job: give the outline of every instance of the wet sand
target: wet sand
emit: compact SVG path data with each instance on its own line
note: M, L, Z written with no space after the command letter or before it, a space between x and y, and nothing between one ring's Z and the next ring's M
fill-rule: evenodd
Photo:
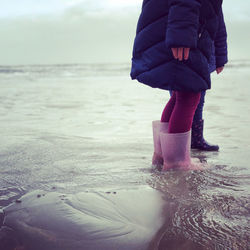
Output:
M164 217L162 212L167 212L161 193L147 187L134 189L96 192L84 192L72 195L64 195L53 192L48 193L41 191L35 191L24 196L19 201L5 209L4 231L8 234L8 231L14 228L12 236L11 243L15 239L17 246L27 249L76 249L87 249L92 250L101 249L105 250L120 249L124 250L129 249L133 250L144 249L148 249L151 240L162 225ZM5 244L7 249L8 243Z
M249 196L249 157L250 143L249 134L250 111L249 86L250 69L246 64L242 67L238 65L228 69L220 76L213 76L212 90L207 93L204 115L205 121L205 136L207 140L220 145L220 152L191 152L194 156L211 166L210 170L199 172L174 172L162 173L152 168L151 164L152 150L152 141L151 122L158 119L169 96L166 92L150 88L131 81L124 70L119 74L102 69L90 74L61 70L65 74L58 74L57 69L45 71L42 67L33 72L29 68L17 73L1 74L0 81L1 88L0 99L0 127L1 131L0 160L1 181L0 186L0 208L4 208L14 202L15 217L6 214L13 222L14 236L18 235L17 220L27 223L27 218L38 218L31 223L38 227L45 212L38 209L33 211L33 206L38 199L28 199L27 207L32 208L26 215L17 209L15 200L36 190L41 190L49 197L53 192L75 198L77 194L124 190L135 190L136 196L148 203L150 200L144 191L140 192L140 188L151 187L164 201L166 212L160 215L155 209L163 208L156 206L140 216L149 222L152 215L160 220L159 227L147 233L147 243L140 249L247 249L249 238L249 215L250 211ZM56 214L57 202L50 206L52 214ZM126 210L123 215L128 218L132 213ZM127 205L136 208L132 199ZM63 217L57 221L67 219L61 212L57 214ZM21 237L23 242L30 242L26 237ZM95 205L88 201L89 208ZM74 215L80 214L80 207ZM34 211L42 216L34 216ZM76 249L72 243L71 250ZM125 204L120 201L119 206ZM57 232L58 228L50 232Z

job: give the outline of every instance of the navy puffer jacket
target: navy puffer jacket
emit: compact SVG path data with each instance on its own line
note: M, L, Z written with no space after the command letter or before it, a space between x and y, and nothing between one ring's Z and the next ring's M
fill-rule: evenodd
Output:
M132 79L136 79L140 82L155 88L159 88L167 90L190 91L197 92L211 88L211 84L210 73L217 67L224 66L227 62L227 36L222 9L222 0L144 0L137 27L136 36L134 43L131 75ZM191 48L188 61L179 61L173 58L171 48L182 47Z

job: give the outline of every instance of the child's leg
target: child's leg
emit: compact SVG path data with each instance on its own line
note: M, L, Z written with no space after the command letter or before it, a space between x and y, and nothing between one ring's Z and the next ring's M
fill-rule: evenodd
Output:
M160 140L160 132L164 132L167 133L168 129L168 123L175 104L176 96L174 90L170 99L164 109L162 114L161 121L153 121L152 125L153 127L153 132L154 150L154 154L152 160L152 164L155 165L162 165L163 163L162 152Z
M200 93L190 92L183 92L175 91L176 99L173 111L170 116L168 132L171 133L184 133L190 131L191 129L193 118L195 111L200 100Z
M203 119L203 109L205 101L205 97L206 91L202 91L201 94L200 100L198 105L197 106L194 116L193 120L195 121L199 121Z
M209 143L204 139L203 134L204 123L203 116L203 108L205 100L205 97L206 91L202 91L201 94L200 101L198 105L193 119L192 128L191 147L195 149L197 149L207 151L217 151L219 150L219 146L218 145L214 145Z
M170 118L176 102L176 91L173 91L170 99L166 105L163 111L161 118L161 122L169 122Z

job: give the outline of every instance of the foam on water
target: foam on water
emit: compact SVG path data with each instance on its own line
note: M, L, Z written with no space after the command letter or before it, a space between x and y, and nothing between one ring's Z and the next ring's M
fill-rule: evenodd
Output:
M123 63L119 63L117 64L69 64L47 65L29 65L7 66L0 66L0 74L1 80L5 78L22 77L39 79L37 78L57 78L59 77L68 78L93 76L98 77L96 76L112 75L116 75L127 74L129 70L130 65Z
M130 65L127 63L105 64L101 63L99 64L65 64L43 65L20 65L10 66L0 65L0 80L3 80L4 78L23 77L34 77L36 81L39 78L56 78L60 77L67 78L94 76L96 77L98 76L100 77L105 75L110 76L112 75L117 76L129 74L130 69ZM235 69L244 68L250 68L250 60L236 60L232 61L226 67Z

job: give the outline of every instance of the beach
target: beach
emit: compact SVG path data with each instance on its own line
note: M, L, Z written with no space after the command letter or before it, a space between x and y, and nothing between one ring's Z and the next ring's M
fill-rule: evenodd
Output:
M159 219L150 232L141 238L131 230L134 241L141 244L140 248L133 245L130 249L249 249L250 180L249 157L250 143L250 102L249 93L250 61L232 61L221 75L212 74L212 89L207 92L204 112L205 128L205 139L220 146L220 152L201 152L193 150L191 154L209 167L204 171L171 171L162 173L150 165L153 152L152 131L152 121L160 119L162 110L169 98L169 92L151 88L129 79L129 64L91 64L0 66L0 128L1 132L0 155L0 171L1 175L0 188L0 225L8 226L6 218L11 219L17 246L34 250L34 245L28 245L29 232L24 233L20 240L20 228L15 223L9 209L15 210L15 217L26 223L28 217L35 216L31 198L26 204L30 209L26 217L20 214L16 200L22 200L23 195L44 193L48 198L52 192L58 197L64 195L72 197L82 193L103 193L116 192L120 199L116 204L119 208L123 203L126 196L130 210L123 212L123 218L131 218L136 221L137 216L131 216L137 200L123 194L131 192L147 204L151 201L146 190L151 190L153 195L161 197L158 212L156 204L140 216L140 221L144 219L150 222L149 217L154 216ZM87 247L74 245L73 240L71 247L67 245L68 250L85 249L104 249L102 244ZM59 206L50 202L47 208L52 209L52 214L57 212L53 208ZM105 249L117 250L109 240ZM122 235L116 242L129 244ZM95 216L104 217L98 209L93 209ZM48 243L47 248L35 248L50 250L58 249ZM93 199L93 203L88 202L88 210L97 203ZM6 245L5 230L0 238ZM44 214L38 209L35 214L38 218ZM66 219L61 209L59 218ZM85 235L91 243L91 233ZM32 222L32 226L39 224L39 220ZM123 226L127 223L125 219L121 219ZM44 198L42 205L48 201ZM112 201L107 207L112 207Z

